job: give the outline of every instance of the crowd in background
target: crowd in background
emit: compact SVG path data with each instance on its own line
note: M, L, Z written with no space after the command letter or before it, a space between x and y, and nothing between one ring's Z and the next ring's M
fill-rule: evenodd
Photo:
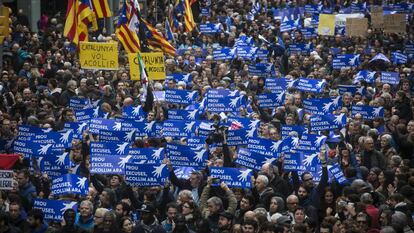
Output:
M21 157L14 166L17 184L13 191L0 191L0 232L98 232L181 232L247 232L319 232L324 233L355 232L414 232L414 108L413 104L414 66L411 59L403 65L384 62L374 63L368 62L379 52L390 58L392 52L404 51L405 45L414 43L411 12L405 34L387 33L369 28L366 37L318 36L312 39L305 39L300 30L280 33L280 19L274 19L270 11L262 10L251 21L246 18L253 4L249 1L211 1L210 16L195 15L197 23L211 22L232 25L215 34L186 33L182 27L174 35L174 44L181 54L174 57L166 57L166 74L190 73L193 80L189 83L174 80L151 81L147 94L169 88L199 91L200 99L209 88L217 88L243 91L252 101L248 104L251 111L240 109L241 116L260 120L259 137L281 141L281 125L304 125L309 119L309 114L299 115L298 110L303 107L303 100L316 95L291 89L282 106L270 110L258 107L256 95L267 92L264 78L249 74L248 65L253 62L235 58L230 61L213 60L212 48L233 46L241 34L252 37L256 46L271 49L258 35L273 43L281 39L287 49L289 44L311 42L315 48L308 54L289 54L287 50L269 52L268 61L276 66L276 77L326 79L327 85L320 97L334 97L339 95L338 85L351 85L358 71L363 69L398 72L400 77L399 85L381 84L378 74L373 84L361 82L367 89L367 93L342 93L342 108L336 111L350 115L351 106L358 103L384 107L384 119L366 120L359 116L349 117L346 126L338 132L341 140L330 145L329 150L319 156L323 173L317 184L310 173L284 172L282 155L276 164L264 164L261 170L256 172L252 189L230 188L223 183L218 186L212 186L213 179L204 170L192 172L189 179L178 179L169 160L165 159L170 171L169 183L158 187L132 187L124 181L123 174L105 175L91 174L89 170L89 144L95 138L86 132L83 141L75 140L70 151L70 158L74 164L80 164L80 175L87 177L90 182L89 194L85 197L69 195L58 197L51 196L51 179L40 171L30 171L30 161ZM170 109L183 107L156 100L149 101L141 98L144 91L140 82L130 80L128 59L120 45L120 69L113 71L81 69L75 46L62 36L64 21L63 14L43 15L39 21L39 32L30 32L27 18L22 11L12 16L12 32L3 45L3 66L0 79L0 133L4 153L13 153L12 143L18 134L18 125L29 125L61 131L65 122L76 121L75 111L67 106L72 97L83 97L99 102L102 111L109 113L109 118L121 117L124 106L144 105L147 114L146 121L164 122ZM44 213L31 207L34 198L57 198L79 201L78 211L66 210L63 222L44 222ZM234 167L238 148L226 145L225 136L223 145L210 152L208 166L223 166ZM340 48L339 54L362 54L359 67L336 70L332 68L332 47ZM338 162L349 184L343 186L334 182L328 183L327 165ZM135 147L162 147L174 139L144 137L133 142ZM293 7L311 3L303 1L262 1L262 9ZM160 32L165 33L162 12L157 17L157 23L151 9L149 19ZM351 5L348 1L322 2L327 8L335 5L334 12ZM102 34L91 36L91 40L104 41L116 40L116 35ZM203 119L212 120L218 115L203 113ZM167 11L166 3L158 4L159 12ZM200 1L196 7L203 7L208 3ZM381 4L369 0L368 5Z

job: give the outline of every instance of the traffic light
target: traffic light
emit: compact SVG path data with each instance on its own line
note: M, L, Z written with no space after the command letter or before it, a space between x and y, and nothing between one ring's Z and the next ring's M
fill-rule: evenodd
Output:
M11 10L10 8L3 6L1 6L0 9L0 44L3 43L4 39L9 36L10 32L10 26L11 20L9 16L10 16Z

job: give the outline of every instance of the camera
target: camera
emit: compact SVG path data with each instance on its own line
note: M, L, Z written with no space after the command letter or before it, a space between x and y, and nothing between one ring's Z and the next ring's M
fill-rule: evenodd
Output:
M210 145L214 143L219 143L223 141L224 139L224 134L225 134L228 127L226 126L219 126L218 124L214 124L213 127L214 127L214 131L208 135L205 141L208 145Z

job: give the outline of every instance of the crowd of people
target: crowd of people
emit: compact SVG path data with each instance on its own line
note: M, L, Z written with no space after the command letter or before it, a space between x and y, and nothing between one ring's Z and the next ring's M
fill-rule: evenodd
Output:
M185 32L182 23L172 42L179 52L176 57L165 57L166 75L178 73L191 74L192 82L170 79L149 82L146 99L141 81L131 81L126 53L120 45L119 58L120 68L114 71L81 69L75 45L63 37L64 14L42 15L38 32L30 31L27 18L21 11L12 15L12 32L3 45L3 61L0 84L0 135L3 153L13 154L13 142L18 136L19 125L28 125L60 131L66 122L76 121L75 110L68 107L71 98L80 97L96 102L110 119L122 117L123 107L142 105L146 113L146 121L164 122L168 117L168 110L186 107L151 98L153 92L168 89L196 90L200 93L198 103L209 88L239 90L251 99L248 107L240 109L239 116L260 120L258 136L276 141L282 140L281 126L286 125L303 125L308 128L310 113L299 114L305 98L342 96L340 107L333 113L345 113L348 117L346 125L335 132L339 139L329 144L318 156L323 173L317 183L313 173L284 171L283 154L272 164L266 163L255 172L251 189L229 187L223 182L216 186L207 169L192 172L188 179L178 178L168 158L163 159L169 170L169 180L164 186L146 187L131 187L121 174L105 175L90 173L89 144L97 138L85 130L83 140L74 140L69 151L72 163L80 165L80 175L88 178L90 184L88 196L71 195L51 196L51 178L41 171L32 168L30 159L20 156L13 166L16 184L12 191L0 190L0 233L89 232L159 233L166 232L182 233L191 232L203 233L234 232L252 233L301 232L340 233L375 232L391 233L414 232L414 107L413 103L414 67L411 56L403 65L384 61L370 62L373 57L381 53L390 59L392 51L404 53L406 46L414 43L412 10L408 17L406 33L385 33L381 30L368 28L366 37L349 37L344 35L305 37L300 29L284 32L280 31L281 20L273 18L271 9L302 7L306 4L320 4L336 12L353 4L348 1L259 1L262 7L251 21L248 16L254 3L246 0L233 1L198 1L199 13L194 15L197 23L220 23L224 26L220 32L212 34L200 34L197 29L191 33ZM267 61L275 66L275 77L325 79L327 84L321 94L306 93L290 87L282 105L274 108L260 108L256 95L269 92L265 85L266 79L275 78L249 74L249 65L259 61L239 59L215 60L211 51L220 47L233 47L237 38L243 35L251 37L255 46L269 50ZM62 221L46 221L41 210L32 207L34 198L69 200L78 202L78 210L69 209L65 211ZM240 146L227 146L225 131L222 145L210 151L207 166L241 167L235 163ZM362 70L399 72L399 85L382 84L379 73L375 75L373 84L362 81L355 84L354 80L358 72ZM337 48L339 54L361 54L360 66L337 70L332 68L333 52L331 48ZM352 106L358 104L384 107L384 118L371 120L365 119L360 115L351 116ZM178 138L160 137L142 137L133 142L133 147L164 147L167 142L186 143ZM149 11L149 19L160 32L165 34L163 23L168 9L165 1ZM339 164L347 180L346 184L341 185L333 179L328 182L328 165ZM297 43L312 43L314 49L309 53L289 53L288 46ZM354 85L366 87L366 93L339 93L338 85ZM115 35L107 35L104 31L99 35L90 36L90 40L107 41L117 40ZM211 121L221 117L206 110L202 115L202 119ZM200 14L202 8L209 8L209 15ZM269 45L282 42L283 48ZM366 5L382 4L369 0ZM367 10L364 17L371 18ZM384 5L395 3L387 1Z

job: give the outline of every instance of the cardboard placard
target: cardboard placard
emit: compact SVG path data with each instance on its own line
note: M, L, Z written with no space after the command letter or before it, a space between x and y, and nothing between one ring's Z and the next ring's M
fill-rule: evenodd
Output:
M404 14L391 14L387 15L384 15L384 33L406 33L406 15Z
M380 29L384 27L384 22L383 7L381 6L371 6L371 25L373 29Z
M349 36L360 36L365 37L367 33L368 23L368 19L366 18L347 18L346 21L346 35Z

